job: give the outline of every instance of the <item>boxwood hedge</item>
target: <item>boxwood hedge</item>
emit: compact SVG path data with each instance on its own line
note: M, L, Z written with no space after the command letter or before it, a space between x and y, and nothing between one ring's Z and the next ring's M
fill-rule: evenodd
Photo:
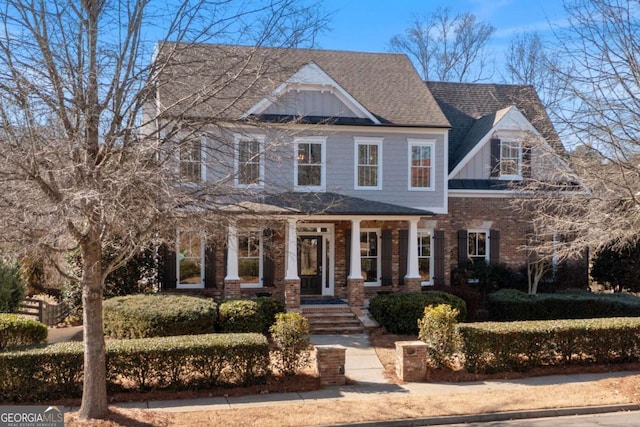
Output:
M107 335L116 338L142 338L183 335L207 334L214 332L218 314L218 307L213 299L182 295L160 294L139 294L112 298L104 301L104 328Z
M0 313L0 351L7 348L31 345L46 341L48 333L47 326L42 323L32 319L27 318L21 315Z
M417 322L424 314L424 308L430 305L446 304L459 311L458 321L464 321L467 315L466 308L466 303L460 298L444 292L436 291L426 291L428 292L406 293L397 293L378 295L370 300L369 310L371 314L381 326L391 333L413 335L418 335L418 326Z
M229 300L221 303L219 310L218 329L223 332L234 332L238 333L247 332L254 332L268 334L270 326L274 325L276 314L285 311L284 303L273 298L269 297L258 297L257 299L247 300Z

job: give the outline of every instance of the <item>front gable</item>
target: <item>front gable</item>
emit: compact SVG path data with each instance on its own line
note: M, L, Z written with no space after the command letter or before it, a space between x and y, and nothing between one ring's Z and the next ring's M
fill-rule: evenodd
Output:
M300 117L325 119L332 118L348 118L363 121L372 124L380 124L379 120L315 63L311 61L302 67L285 82L280 85L268 96L259 101L244 114L242 118L253 117Z

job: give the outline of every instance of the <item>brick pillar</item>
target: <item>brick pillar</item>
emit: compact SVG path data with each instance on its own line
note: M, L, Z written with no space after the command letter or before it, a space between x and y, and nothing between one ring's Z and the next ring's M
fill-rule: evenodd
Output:
M346 348L340 345L319 345L315 347L316 362L318 373L320 377L321 386L340 386L345 385L345 358Z
M241 285L240 287L241 280L224 279L224 299L237 299L241 298Z
M427 371L426 358L427 351L427 346L424 342L418 341L396 341L396 374L400 380L409 382L414 381L421 381L425 379Z
M364 307L364 279L355 279L347 278L348 294L348 304L352 307Z
M405 278L404 281L404 289L402 289L406 292L420 292L422 291L421 280L420 278Z
M285 304L287 309L295 309L300 308L300 279L285 279Z

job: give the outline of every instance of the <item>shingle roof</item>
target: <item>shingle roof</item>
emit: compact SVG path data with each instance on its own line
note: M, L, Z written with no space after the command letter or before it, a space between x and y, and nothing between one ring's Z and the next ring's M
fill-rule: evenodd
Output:
M159 74L158 85L159 104L171 114L202 118L212 117L236 120L304 66L313 61L382 123L387 125L449 127L449 123L432 96L419 77L409 59L404 54L372 53L303 49L259 48L209 44L185 44L169 43L160 48L159 57L171 55L171 59Z
M486 84L469 83L435 82L429 81L425 83L452 126L449 132L449 171L453 170L456 166L491 128L498 112L514 105L550 144L560 152L564 151L558 135L553 126L534 88L528 85Z
M342 215L429 215L433 212L408 207L385 203L349 196L329 192L325 193L313 193L287 192L279 194L266 196L262 203L268 205L294 212L309 214Z

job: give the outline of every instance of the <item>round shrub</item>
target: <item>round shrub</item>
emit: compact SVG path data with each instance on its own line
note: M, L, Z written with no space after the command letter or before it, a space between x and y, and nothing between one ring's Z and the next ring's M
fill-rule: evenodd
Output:
M214 332L217 319L218 309L217 304L211 299L190 296L159 294L141 294L136 295L117 297L109 299L104 302L104 326L106 334L115 338L143 338L168 336L204 334Z
M267 334L271 326L275 321L276 314L284 311L284 304L281 302L270 297L260 297L253 300L229 300L220 304L218 323L219 329L224 332L246 333L253 332Z
M293 375L305 367L309 365L310 359L309 349L310 345L310 328L308 320L302 315L298 313L292 312L290 313L280 313L276 315L276 320L270 329L274 359L276 365L283 374L288 376Z
M385 327L387 331L395 334L418 335L418 319L423 318L425 306L433 305L446 304L459 311L458 321L465 321L467 314L466 303L460 298L444 292L436 291L427 291L429 292L405 293L397 293L377 296L370 300L369 310L371 314L381 326Z
M26 346L41 343L46 341L48 332L47 326L42 323L32 319L27 318L23 316L12 314L0 314L0 351L8 348Z

